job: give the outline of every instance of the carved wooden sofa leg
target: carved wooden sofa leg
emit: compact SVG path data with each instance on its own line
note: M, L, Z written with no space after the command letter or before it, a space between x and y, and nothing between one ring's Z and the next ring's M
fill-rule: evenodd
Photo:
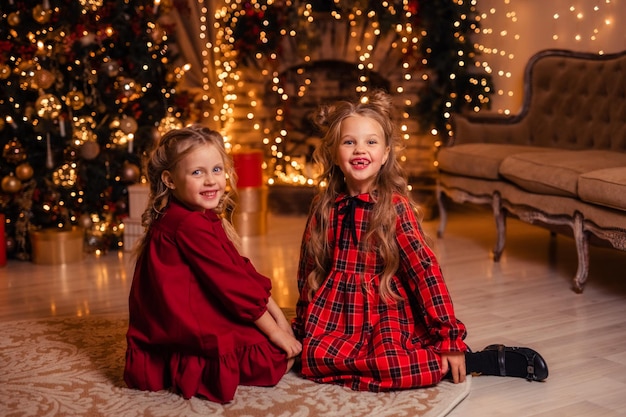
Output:
M501 196L497 191L493 196L492 204L492 208L495 221L496 224L497 238L493 251L493 259L495 262L499 262L505 246L506 234L506 209L502 205Z
M578 261L578 265L576 274L573 280L573 290L577 293L582 293L588 277L589 267L588 233L584 229L584 222L583 215L577 211L574 217L573 228L573 232L576 245Z

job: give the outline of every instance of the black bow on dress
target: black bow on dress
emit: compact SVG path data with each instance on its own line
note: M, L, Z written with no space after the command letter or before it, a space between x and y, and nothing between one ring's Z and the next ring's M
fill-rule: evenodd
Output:
M338 210L338 214L344 215L339 241L342 249L347 249L350 244L350 238L354 242L355 246L358 246L358 241L356 221L356 213L357 207L361 206L362 207L370 203L362 200L356 196L352 197L345 198L346 203L345 206ZM346 237L346 231L348 234Z

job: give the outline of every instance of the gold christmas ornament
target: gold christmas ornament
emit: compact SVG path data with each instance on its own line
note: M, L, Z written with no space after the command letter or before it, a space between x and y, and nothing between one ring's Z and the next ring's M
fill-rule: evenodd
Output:
M140 168L136 165L129 162L125 162L122 167L121 178L124 182L134 183L138 181L140 174Z
M37 89L34 79L36 68L33 61L24 61L14 70L19 74L20 78L20 88L24 90L31 89Z
M3 158L7 160L10 163L16 164L24 161L27 157L26 153L20 141L16 139L12 139L6 144L3 149Z
M11 68L9 65L2 63L0 63L0 79L7 79L11 74Z
M21 164L16 167L15 173L18 179L22 181L26 181L32 178L34 171L32 167L29 163L26 162Z
M74 110L78 110L82 108L85 104L85 97L83 92L75 90L69 92L66 96L65 103Z
M49 21L52 14L52 10L48 9L44 9L44 7L40 4L41 5L36 5L33 9L32 14L35 21L41 24L47 23Z
M8 21L9 25L14 27L19 25L21 21L21 19L19 13L20 12L13 12L9 14L7 18L7 23Z
M33 89L47 89L55 82L55 77L53 73L45 69L40 69L35 71L34 75L31 80L31 85Z
M83 213L79 218L78 222L79 226L80 226L87 230L91 228L93 224L93 222L90 215L86 213Z
M89 46L90 45L95 44L97 39L95 34L93 33L88 33L80 39L80 41L81 45L85 46Z
M58 117L62 109L62 103L57 97L52 94L44 94L40 95L35 104L37 115L42 118L50 120Z
M97 126L92 116L88 115L81 115L79 116L74 116L72 120L72 122L74 129L80 130L87 129L93 129Z
M65 163L53 173L53 176L52 176L54 184L59 185L65 188L72 188L75 184L78 176L77 173L77 167L75 163Z
M88 141L83 144L80 148L79 153L81 157L87 160L93 160L98 156L100 151L100 147L98 143L94 141Z
M96 142L97 136L90 127L82 127L84 128L74 129L72 139L73 137L73 142L75 146L80 146L87 142Z
M170 130L179 129L183 127L183 123L177 118L171 115L168 115L161 120L158 127L158 133L162 136Z
M135 133L138 127L137 121L132 117L128 116L123 116L119 121L119 126L122 131L126 134Z
M115 77L119 74L120 68L118 63L114 61L108 61L104 62L101 67L102 71L106 73L109 77Z
M85 10L86 11L95 12L99 11L97 10L102 7L104 0L80 0L80 4L82 5Z
M126 146L129 142L129 136L131 136L126 134L120 129L116 129L111 132L110 139L111 143L112 143L117 146Z
M118 116L114 116L109 123L109 129L111 130L115 130L120 129L120 119Z
M114 88L119 92L120 96L120 101L123 103L136 100L141 96L141 86L133 79L129 77L120 77L115 81Z
M151 33L150 33L153 40L156 44L160 44L163 42L167 39L167 34L163 27L157 23L156 23L154 27L152 28Z
M21 181L17 178L11 173L3 178L1 183L1 187L4 192L12 194L20 191L21 187Z

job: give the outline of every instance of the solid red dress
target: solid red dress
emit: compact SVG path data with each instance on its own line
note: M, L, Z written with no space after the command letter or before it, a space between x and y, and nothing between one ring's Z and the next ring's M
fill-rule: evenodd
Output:
M316 220L309 217L304 234L298 274L299 299L294 327L295 334L303 342L302 361L302 376L318 382L340 384L356 390L382 391L430 386L439 382L442 378L440 353L467 351L464 341L466 328L455 316L451 299L434 254L425 243L421 228L407 199L399 195L394 196L397 217L396 226L397 244L400 251L400 266L390 285L401 300L384 303L377 291L384 263L376 251L366 253L357 249L358 242L364 237L373 203L369 194L350 197L344 194L339 196L331 213L329 240L334 258L327 277L309 303L306 296L308 289L306 279L314 267L313 261L305 256L305 249Z
M232 400L238 385L274 386L286 372L287 355L275 345L252 323L266 311L271 288L270 280L256 271L248 260L240 255L226 235L218 216L210 210L204 213L189 210L173 200L164 215L153 223L146 249L138 259L129 298L129 323L124 380L130 388L155 391L171 388L187 399L198 394L216 402L224 403Z

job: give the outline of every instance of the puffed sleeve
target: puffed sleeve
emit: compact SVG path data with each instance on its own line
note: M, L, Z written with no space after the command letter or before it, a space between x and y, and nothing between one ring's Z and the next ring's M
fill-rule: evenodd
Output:
M271 289L271 283L270 279L257 272L247 258L241 256L225 233L220 219L213 213L203 213L197 212L187 217L177 228L176 237L178 247L203 288L209 291L219 299L228 311L246 321L255 321L266 311Z
M425 242L422 229L408 200L397 195L394 199L397 213L396 233L401 256L399 278L403 280L417 300L421 308L415 311L422 311L424 321L428 330L435 340L435 347L440 353L466 351L467 347L463 341L466 335L466 328L455 316L453 304L439 264L434 254Z

